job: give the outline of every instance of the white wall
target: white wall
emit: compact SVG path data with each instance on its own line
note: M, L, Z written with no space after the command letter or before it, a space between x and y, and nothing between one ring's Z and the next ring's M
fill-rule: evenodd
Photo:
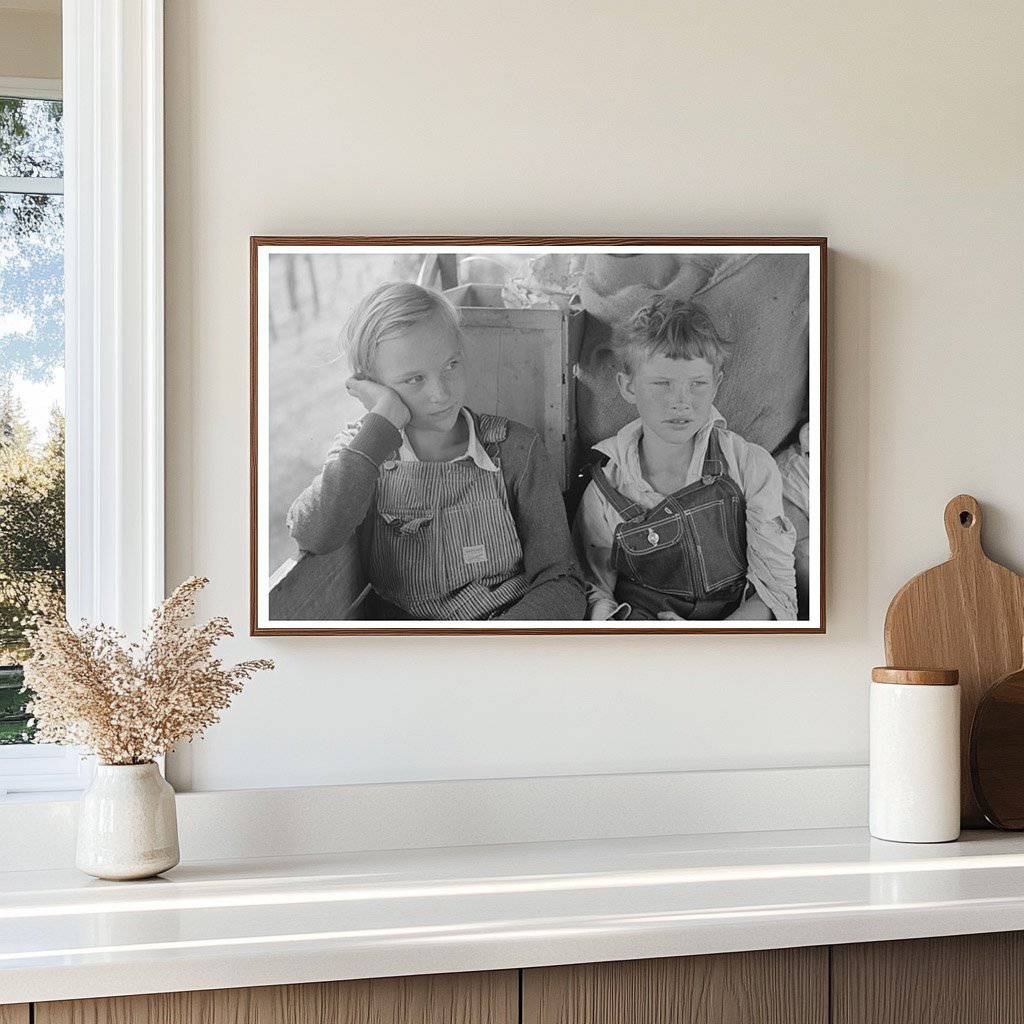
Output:
M862 763L866 757L866 682L881 657L881 624L890 595L910 574L947 556L941 511L949 496L969 490L985 504L988 551L1019 570L1024 568L1024 427L1019 395L1024 377L1022 11L1020 4L813 3L416 2L167 0L167 467L168 583L196 571L213 579L202 611L227 613L243 634L247 623L248 238L250 234L542 233L828 235L831 241L828 635L815 637L237 639L231 656L274 656L279 670L254 682L191 755L195 789L568 773Z

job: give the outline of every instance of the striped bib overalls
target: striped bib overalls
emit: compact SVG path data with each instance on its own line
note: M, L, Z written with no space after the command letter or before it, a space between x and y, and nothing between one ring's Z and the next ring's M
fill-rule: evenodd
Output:
M508 435L507 419L482 414L477 419L478 437L499 471L484 470L469 458L453 462L421 462L390 459L381 465L378 475L375 509L372 518L368 568L371 584L381 597L416 619L472 620L488 618L515 603L527 592L521 543L510 507L500 461L500 444Z

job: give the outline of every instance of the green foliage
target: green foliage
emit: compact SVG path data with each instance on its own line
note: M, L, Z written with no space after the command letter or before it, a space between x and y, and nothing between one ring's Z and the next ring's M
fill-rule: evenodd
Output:
M40 448L31 443L31 433L18 400L9 387L0 393L0 666L14 666L29 654L30 636L27 619L46 602L63 600L65 573L65 549L64 418L56 409L52 415L48 438ZM19 711L31 695L17 693L18 708L14 708L14 679L20 684L20 673L0 670L0 742L21 742L26 717Z
M24 706L29 695L22 692L23 674L21 666L0 666L0 745L9 744L19 744L31 740L35 730L35 724L29 725L29 718Z

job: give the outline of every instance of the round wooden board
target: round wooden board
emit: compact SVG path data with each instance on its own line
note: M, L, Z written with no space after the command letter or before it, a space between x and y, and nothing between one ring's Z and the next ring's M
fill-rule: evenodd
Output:
M972 725L970 744L970 770L974 796L988 821L1002 829L1024 830L1024 668L998 682L985 693L978 705Z

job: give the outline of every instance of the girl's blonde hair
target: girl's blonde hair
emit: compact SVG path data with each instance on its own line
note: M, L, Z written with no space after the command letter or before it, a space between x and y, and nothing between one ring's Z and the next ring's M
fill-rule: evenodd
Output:
M382 342L399 335L410 327L428 320L438 313L455 335L461 347L463 342L459 313L454 305L440 293L409 282L390 282L381 285L362 298L346 323L345 346L352 372L357 375L372 376L376 350Z

